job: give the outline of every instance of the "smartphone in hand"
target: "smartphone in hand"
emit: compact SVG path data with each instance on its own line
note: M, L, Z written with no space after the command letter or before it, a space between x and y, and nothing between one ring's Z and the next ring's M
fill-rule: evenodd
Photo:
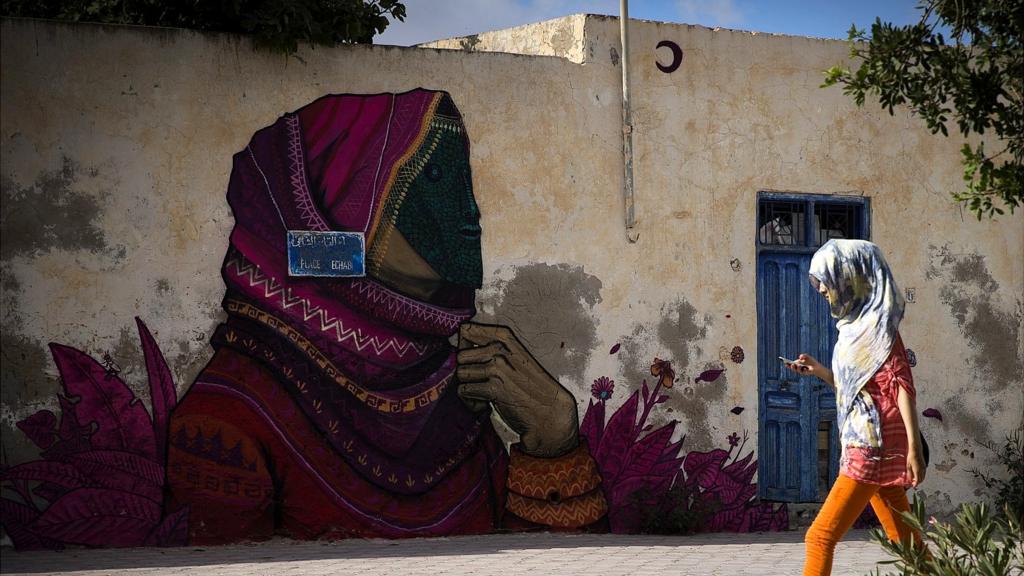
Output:
M795 360L791 360L780 356L778 358L784 363L788 366L796 367L794 368L800 372L810 372L810 367Z

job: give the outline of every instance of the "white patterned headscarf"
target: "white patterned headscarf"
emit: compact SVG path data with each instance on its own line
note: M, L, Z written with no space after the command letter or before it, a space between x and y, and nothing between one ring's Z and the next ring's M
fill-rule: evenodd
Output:
M809 271L812 283L822 283L828 291L832 317L837 318L838 336L832 359L832 369L837 390L838 423L843 446L881 448L881 423L877 407L863 388L890 355L905 308L905 302L878 245L862 240L830 240L813 255Z

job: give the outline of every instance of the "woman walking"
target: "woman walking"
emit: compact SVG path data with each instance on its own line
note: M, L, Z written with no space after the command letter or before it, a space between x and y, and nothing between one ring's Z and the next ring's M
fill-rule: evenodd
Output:
M905 489L919 484L924 480L925 466L915 404L915 390L906 352L898 331L905 304L880 249L873 243L860 240L830 240L814 254L810 267L810 282L827 299L839 331L830 370L806 353L787 366L796 373L813 375L835 387L842 454L839 475L819 513L805 537L807 555L804 570L804 576L830 575L835 546L870 502L890 540L920 542L920 536L902 521L897 512L910 510Z

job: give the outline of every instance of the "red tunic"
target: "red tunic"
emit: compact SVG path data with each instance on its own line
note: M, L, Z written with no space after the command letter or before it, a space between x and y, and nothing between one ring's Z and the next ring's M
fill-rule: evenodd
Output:
M872 457L868 448L844 447L840 468L840 473L860 482L885 486L911 486L907 473L907 457L909 448L906 430L898 405L898 397L901 387L913 398L917 395L905 348L898 333L890 356L865 386L878 409L882 425L882 451L879 457Z

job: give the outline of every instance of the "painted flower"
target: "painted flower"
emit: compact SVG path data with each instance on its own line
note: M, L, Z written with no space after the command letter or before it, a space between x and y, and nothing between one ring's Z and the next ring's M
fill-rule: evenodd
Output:
M730 358L733 363L739 364L743 362L745 358L745 354L743 348L739 346L735 346L730 353Z
M608 399L612 396L614 389L614 381L603 375L594 381L591 388L591 392L593 397L599 400L604 401Z
M731 447L735 447L740 443L740 438L736 432L735 432L727 437Z
M656 357L650 369L652 376L660 377L658 384L668 389L672 388L675 378L675 374L670 361L662 360Z

